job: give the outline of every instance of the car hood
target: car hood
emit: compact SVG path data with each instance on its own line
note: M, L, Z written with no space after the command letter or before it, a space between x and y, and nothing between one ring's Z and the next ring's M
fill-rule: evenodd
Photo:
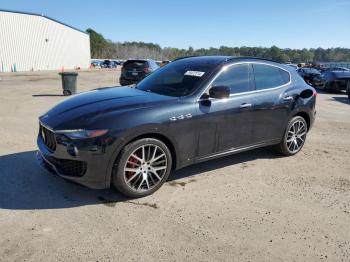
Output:
M138 109L151 107L163 102L177 99L178 98L154 94L156 93L145 92L134 88L126 87L111 87L107 88L102 88L76 95L56 105L45 114L38 119L45 125L53 129L70 128L82 127L82 122L85 125L92 123L101 115L113 113L121 113Z

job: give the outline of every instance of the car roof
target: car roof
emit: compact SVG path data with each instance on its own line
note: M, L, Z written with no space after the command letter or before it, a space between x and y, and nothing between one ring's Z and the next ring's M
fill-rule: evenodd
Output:
M310 67L305 67L301 69L305 70L314 71L320 72L318 69Z
M350 77L350 71L332 71L333 75L334 75L338 78L344 77L348 77L346 78Z
M232 61L262 61L276 63L280 65L284 65L276 61L268 59L254 57L244 56L187 56L185 57L181 57L173 61L174 62L180 60L185 60L183 59L189 60L208 63L219 64Z

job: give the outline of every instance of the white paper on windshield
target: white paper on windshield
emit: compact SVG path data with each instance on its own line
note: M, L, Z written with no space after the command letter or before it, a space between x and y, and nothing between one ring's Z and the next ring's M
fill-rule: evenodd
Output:
M206 72L196 71L186 71L184 75L189 76L202 77L205 73Z

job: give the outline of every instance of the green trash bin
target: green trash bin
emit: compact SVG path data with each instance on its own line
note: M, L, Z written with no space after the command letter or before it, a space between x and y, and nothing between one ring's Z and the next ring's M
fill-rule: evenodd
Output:
M68 96L74 94L76 94L77 88L76 86L78 73L74 72L62 72L58 74L61 75L62 81L63 94L64 96Z

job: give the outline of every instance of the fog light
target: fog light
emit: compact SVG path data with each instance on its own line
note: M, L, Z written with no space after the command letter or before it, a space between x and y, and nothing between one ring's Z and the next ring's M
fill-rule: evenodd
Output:
M76 157L79 153L79 151L77 147L75 145L74 148L74 152Z
M67 148L68 155L69 153L70 155L75 157L76 156L79 154L79 151L77 147L72 145L68 145Z

